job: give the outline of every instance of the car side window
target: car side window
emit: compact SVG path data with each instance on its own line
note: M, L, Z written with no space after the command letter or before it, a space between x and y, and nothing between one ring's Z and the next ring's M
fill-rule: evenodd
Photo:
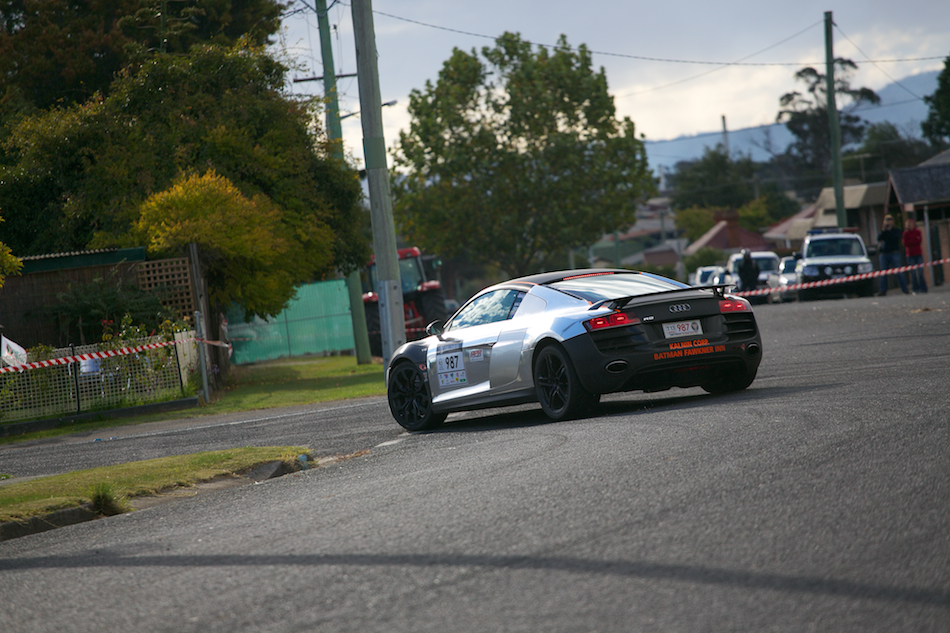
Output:
M471 302L456 314L446 330L455 330L509 319L513 315L525 293L511 289L500 289L482 295Z

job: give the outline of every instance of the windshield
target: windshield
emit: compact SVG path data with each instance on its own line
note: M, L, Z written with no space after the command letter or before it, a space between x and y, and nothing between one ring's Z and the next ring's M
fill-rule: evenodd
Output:
M757 265L760 272L777 271L779 266L779 260L775 257L753 257Z
M862 243L858 239L842 237L838 238L815 240L810 242L806 250L805 257L809 258L843 256L866 256Z
M586 276L567 279L549 284L552 287L571 295L593 302L630 296L636 296L687 288L691 287L676 281L647 273L632 272L628 274L622 273Z

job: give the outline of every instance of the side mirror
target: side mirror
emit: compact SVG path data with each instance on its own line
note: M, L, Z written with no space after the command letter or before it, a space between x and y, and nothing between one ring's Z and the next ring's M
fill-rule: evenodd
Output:
M433 335L437 337L442 341L442 336L444 332L444 325L441 320L437 320L428 324L425 329L427 335Z

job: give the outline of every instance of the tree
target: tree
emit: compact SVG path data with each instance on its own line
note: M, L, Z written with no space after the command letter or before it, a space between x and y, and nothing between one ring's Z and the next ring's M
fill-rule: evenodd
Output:
M887 122L869 125L865 132L863 144L854 151L843 155L843 165L848 178L859 177L863 183L887 180L887 170L915 166L934 155L934 149L923 140L903 134L894 124Z
M675 209L686 209L690 207L713 208L713 207L738 208L755 197L754 181L755 165L750 157L744 156L734 160L720 144L714 148L706 148L702 158L692 161L682 161L676 164L674 173L670 177L670 185L673 189L672 202Z
M482 48L482 57L456 49L440 71L437 83L411 93L409 111L412 118L409 130L400 134L394 153L394 214L401 233L412 242L449 257L465 253L473 263L497 266L510 276L541 269L554 254L592 243L604 233L633 222L637 200L653 189L643 142L637 138L632 120L618 121L603 70L592 72L590 54L585 45L573 50L562 35L553 51L542 48L535 51L516 34L506 33L496 40L494 48Z
M12 253L11 249L0 241L0 287L2 287L6 276L18 274L22 266L22 262L16 257ZM0 217L0 223L4 219Z
M944 67L937 79L938 86L933 95L924 97L924 101L929 105L928 117L921 124L923 135L935 149L942 151L950 145L950 55L944 61Z
M153 195L140 206L138 219L132 233L138 243L144 243L151 254L158 256L172 256L183 251L188 244L195 243L200 247L202 269L207 280L211 304L223 309L235 302L242 305L249 314L272 315L280 311L300 280L294 269L321 270L331 265L332 253L325 249L306 248L306 243L328 243L332 241L329 228L318 224L302 227L292 227L283 222L281 212L266 195L258 194L251 199L245 196L227 179L210 171L203 175L182 176L168 189ZM300 230L313 233L301 240Z
M269 280L263 287L277 290L272 302L243 302L250 314L274 315L292 294L292 284L318 279L337 269L348 272L368 261L368 246L362 234L362 194L356 171L332 155L329 142L318 127L319 113L314 102L297 102L283 95L284 67L258 48L241 45L231 48L198 46L183 56L155 56L134 72L122 76L111 86L109 96L23 118L4 145L8 166L0 166L0 205L8 221L0 230L0 237L18 253L32 254L134 244L144 202L179 185L182 179L212 171L226 179L249 200L269 200L253 208L265 214L278 213L281 237L294 243L287 256L268 271L285 277Z
M715 215L716 209L704 208L694 206L687 209L683 209L676 212L676 225L678 229L683 231L687 239L692 242L698 239L708 231L716 224Z
M93 0L79 2L72 0L0 0L0 104L4 112L29 112L86 101L98 92L107 93L114 76L125 68L139 64L156 51L184 54L198 43L213 43L225 46L234 45L242 36L255 45L264 45L279 28L281 13L288 3L275 0Z
M796 139L787 150L807 168L830 174L831 154L831 144L827 105L827 87L826 76L810 66L795 73L795 79L806 84L807 90L805 94L796 91L787 93L780 98L780 109L776 121L784 124ZM868 88L851 88L849 77L858 67L850 60L838 57L834 62L834 85L836 105L839 109L839 120L842 147L859 142L863 135L865 124L862 119L851 112L862 103L876 104L880 102L878 95ZM840 105L846 101L850 101L846 108Z

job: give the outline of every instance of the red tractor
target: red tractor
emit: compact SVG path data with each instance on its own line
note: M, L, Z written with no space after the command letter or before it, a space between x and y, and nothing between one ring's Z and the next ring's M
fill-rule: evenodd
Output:
M445 319L448 314L440 282L437 278L437 271L442 262L435 256L424 256L418 247L397 250L402 289L406 332L406 341L425 337L425 327L433 321ZM378 281L376 272L375 257L362 272L363 299L371 352L375 356L382 356L382 347L379 311L379 297L376 291Z

